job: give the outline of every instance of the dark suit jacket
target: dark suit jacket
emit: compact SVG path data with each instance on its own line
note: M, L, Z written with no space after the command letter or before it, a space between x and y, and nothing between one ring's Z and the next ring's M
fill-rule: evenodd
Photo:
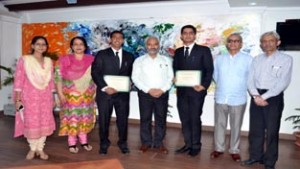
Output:
M107 48L107 49L99 51L97 54L95 59L93 63L92 62L92 67L91 74L94 81L97 86L97 96L98 98L100 94L102 96L111 97L101 90L103 87L107 86L106 82L104 80L104 75L114 75L127 76L131 77L132 69L134 58L132 54L123 50L122 51L122 61L121 68L119 68L119 64L115 55L112 49L113 48ZM120 93L123 95L128 95L128 93Z
M175 74L177 70L199 70L202 72L201 81L201 85L205 87L207 90L210 85L212 80L213 70L213 58L210 50L208 47L195 44L192 49L188 58L186 60L184 57L184 47L183 47L176 49L174 57L173 66L174 72ZM177 95L180 96L184 95L195 96L202 96L206 94L206 90L204 91L199 92L195 91L192 87L177 87Z

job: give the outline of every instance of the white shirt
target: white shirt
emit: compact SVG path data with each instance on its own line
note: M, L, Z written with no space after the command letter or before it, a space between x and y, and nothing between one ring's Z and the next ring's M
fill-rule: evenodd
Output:
M120 64L119 67L121 67L122 61L122 48L121 48L118 50L115 49L111 47L113 51L115 56L116 56L116 52L118 52L119 59L120 63L118 64Z
M172 65L172 61L169 57L157 54L156 58L152 58L147 54L142 56L141 56L134 61L132 75L132 79L135 86L141 90L146 93L148 93L150 89L157 88L155 89L160 89L165 92L171 88L172 84L173 77L174 77Z
M188 55L189 57L192 50L193 46L194 48L195 43L193 43L188 46L184 45L184 54L186 50L186 47L190 47L189 48L188 50L189 50L188 53L189 51L189 55Z

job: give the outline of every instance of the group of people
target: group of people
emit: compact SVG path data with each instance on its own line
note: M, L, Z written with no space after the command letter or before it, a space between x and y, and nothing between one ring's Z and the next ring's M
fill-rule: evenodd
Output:
M240 34L234 33L227 37L226 46L228 50L228 54L217 56L214 62L214 69L213 78L216 84L215 99L215 117L214 140L214 150L210 155L212 159L217 158L224 154L225 148L225 140L228 118L230 123L230 145L229 152L233 160L239 162L241 161L239 145L240 145L240 131L246 106L247 98L247 90L251 96L250 109L249 148L250 156L248 160L242 161L240 165L247 166L251 166L257 163L265 165L265 169L274 169L278 156L278 151L279 133L281 118L284 106L283 92L288 86L291 80L293 62L292 57L286 54L280 52L276 49L281 43L279 35L275 32L271 31L261 35L260 40L260 45L263 53L253 58L250 56L240 52L243 40Z
M96 117L94 106L96 100L98 111L100 145L99 154L107 154L111 143L109 139L109 127L113 109L115 110L118 133L118 145L122 154L130 153L127 142L129 107L129 91L119 91L108 83L107 76L123 77L131 79L138 92L140 116L140 135L141 143L140 152L145 153L152 147L159 152L166 154L170 151L162 144L166 133L166 123L168 108L169 91L171 86L178 81L174 75L177 71L201 71L200 83L193 86L177 86L177 106L182 127L184 145L175 151L175 153L186 153L191 156L197 156L201 150L201 133L202 129L201 114L207 90L213 79L216 84L215 103L214 151L209 155L213 160L224 154L227 123L229 117L231 132L229 153L234 161L241 161L239 145L240 141L240 132L247 101L247 89L251 97L250 113L249 147L250 159L241 162L242 165L250 166L256 163L264 164L266 169L273 169L278 158L278 145L280 121L284 105L283 98L283 93L291 81L292 63L292 57L276 50L280 43L279 35L275 32L266 32L260 37L260 42L263 53L255 58L241 52L243 40L239 33L234 33L228 36L226 40L227 54L217 56L214 61L209 48L195 43L197 30L193 25L186 25L181 28L181 36L184 46L175 50L173 60L169 57L159 54L160 47L158 38L153 36L148 37L144 42L148 53L135 59L132 54L122 49L124 41L124 34L120 31L113 31L110 35L110 47L97 53L96 58L86 53L88 47L84 37L74 37L70 42L71 54L60 57L55 69L50 59L45 56L49 45L45 37L39 36L34 37L31 44L32 54L20 58L17 64L14 85L16 109L24 106L23 117L23 126L20 130L27 139L30 149L25 159L32 159L36 156L46 160L49 156L43 151L47 135L51 135L55 129L55 123L52 111L53 105L53 91L57 91L62 108L60 123L59 135L68 137L68 144L70 153L78 153L79 149L77 145L78 140L84 150L91 151L92 147L88 142L87 134L94 128ZM155 119L154 136L152 136L152 115ZM264 152L265 135L266 137L266 147Z

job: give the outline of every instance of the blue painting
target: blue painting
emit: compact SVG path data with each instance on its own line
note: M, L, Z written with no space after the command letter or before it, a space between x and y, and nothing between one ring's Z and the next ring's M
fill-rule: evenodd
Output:
M154 18L150 19L126 20L85 21L87 22L70 22L67 27L63 29L63 31L67 37L69 32L77 32L77 36L82 36L87 40L91 53L95 55L98 51L109 47L109 36L112 31L117 30L121 30L125 36L124 49L132 53L136 57L140 56L146 53L145 44L145 39L150 36L157 36L160 40L160 53L164 55L172 57L176 48L180 47L183 45L180 39L180 31L181 27L187 24L193 24L197 29L197 38L196 43L210 47L211 50L214 56L221 54L226 53L225 40L228 35L235 32L240 32L244 40L242 51L249 54L254 55L258 54L260 51L259 47L260 21L260 15L243 15L241 16L227 16L187 18L177 19L179 18L157 19Z

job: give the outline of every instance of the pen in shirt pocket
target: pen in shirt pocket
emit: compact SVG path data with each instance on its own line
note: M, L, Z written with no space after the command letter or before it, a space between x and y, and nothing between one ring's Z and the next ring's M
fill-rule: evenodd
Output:
M160 68L167 67L169 66L166 64L160 64Z
M272 65L272 69L280 69L282 67L280 66Z

